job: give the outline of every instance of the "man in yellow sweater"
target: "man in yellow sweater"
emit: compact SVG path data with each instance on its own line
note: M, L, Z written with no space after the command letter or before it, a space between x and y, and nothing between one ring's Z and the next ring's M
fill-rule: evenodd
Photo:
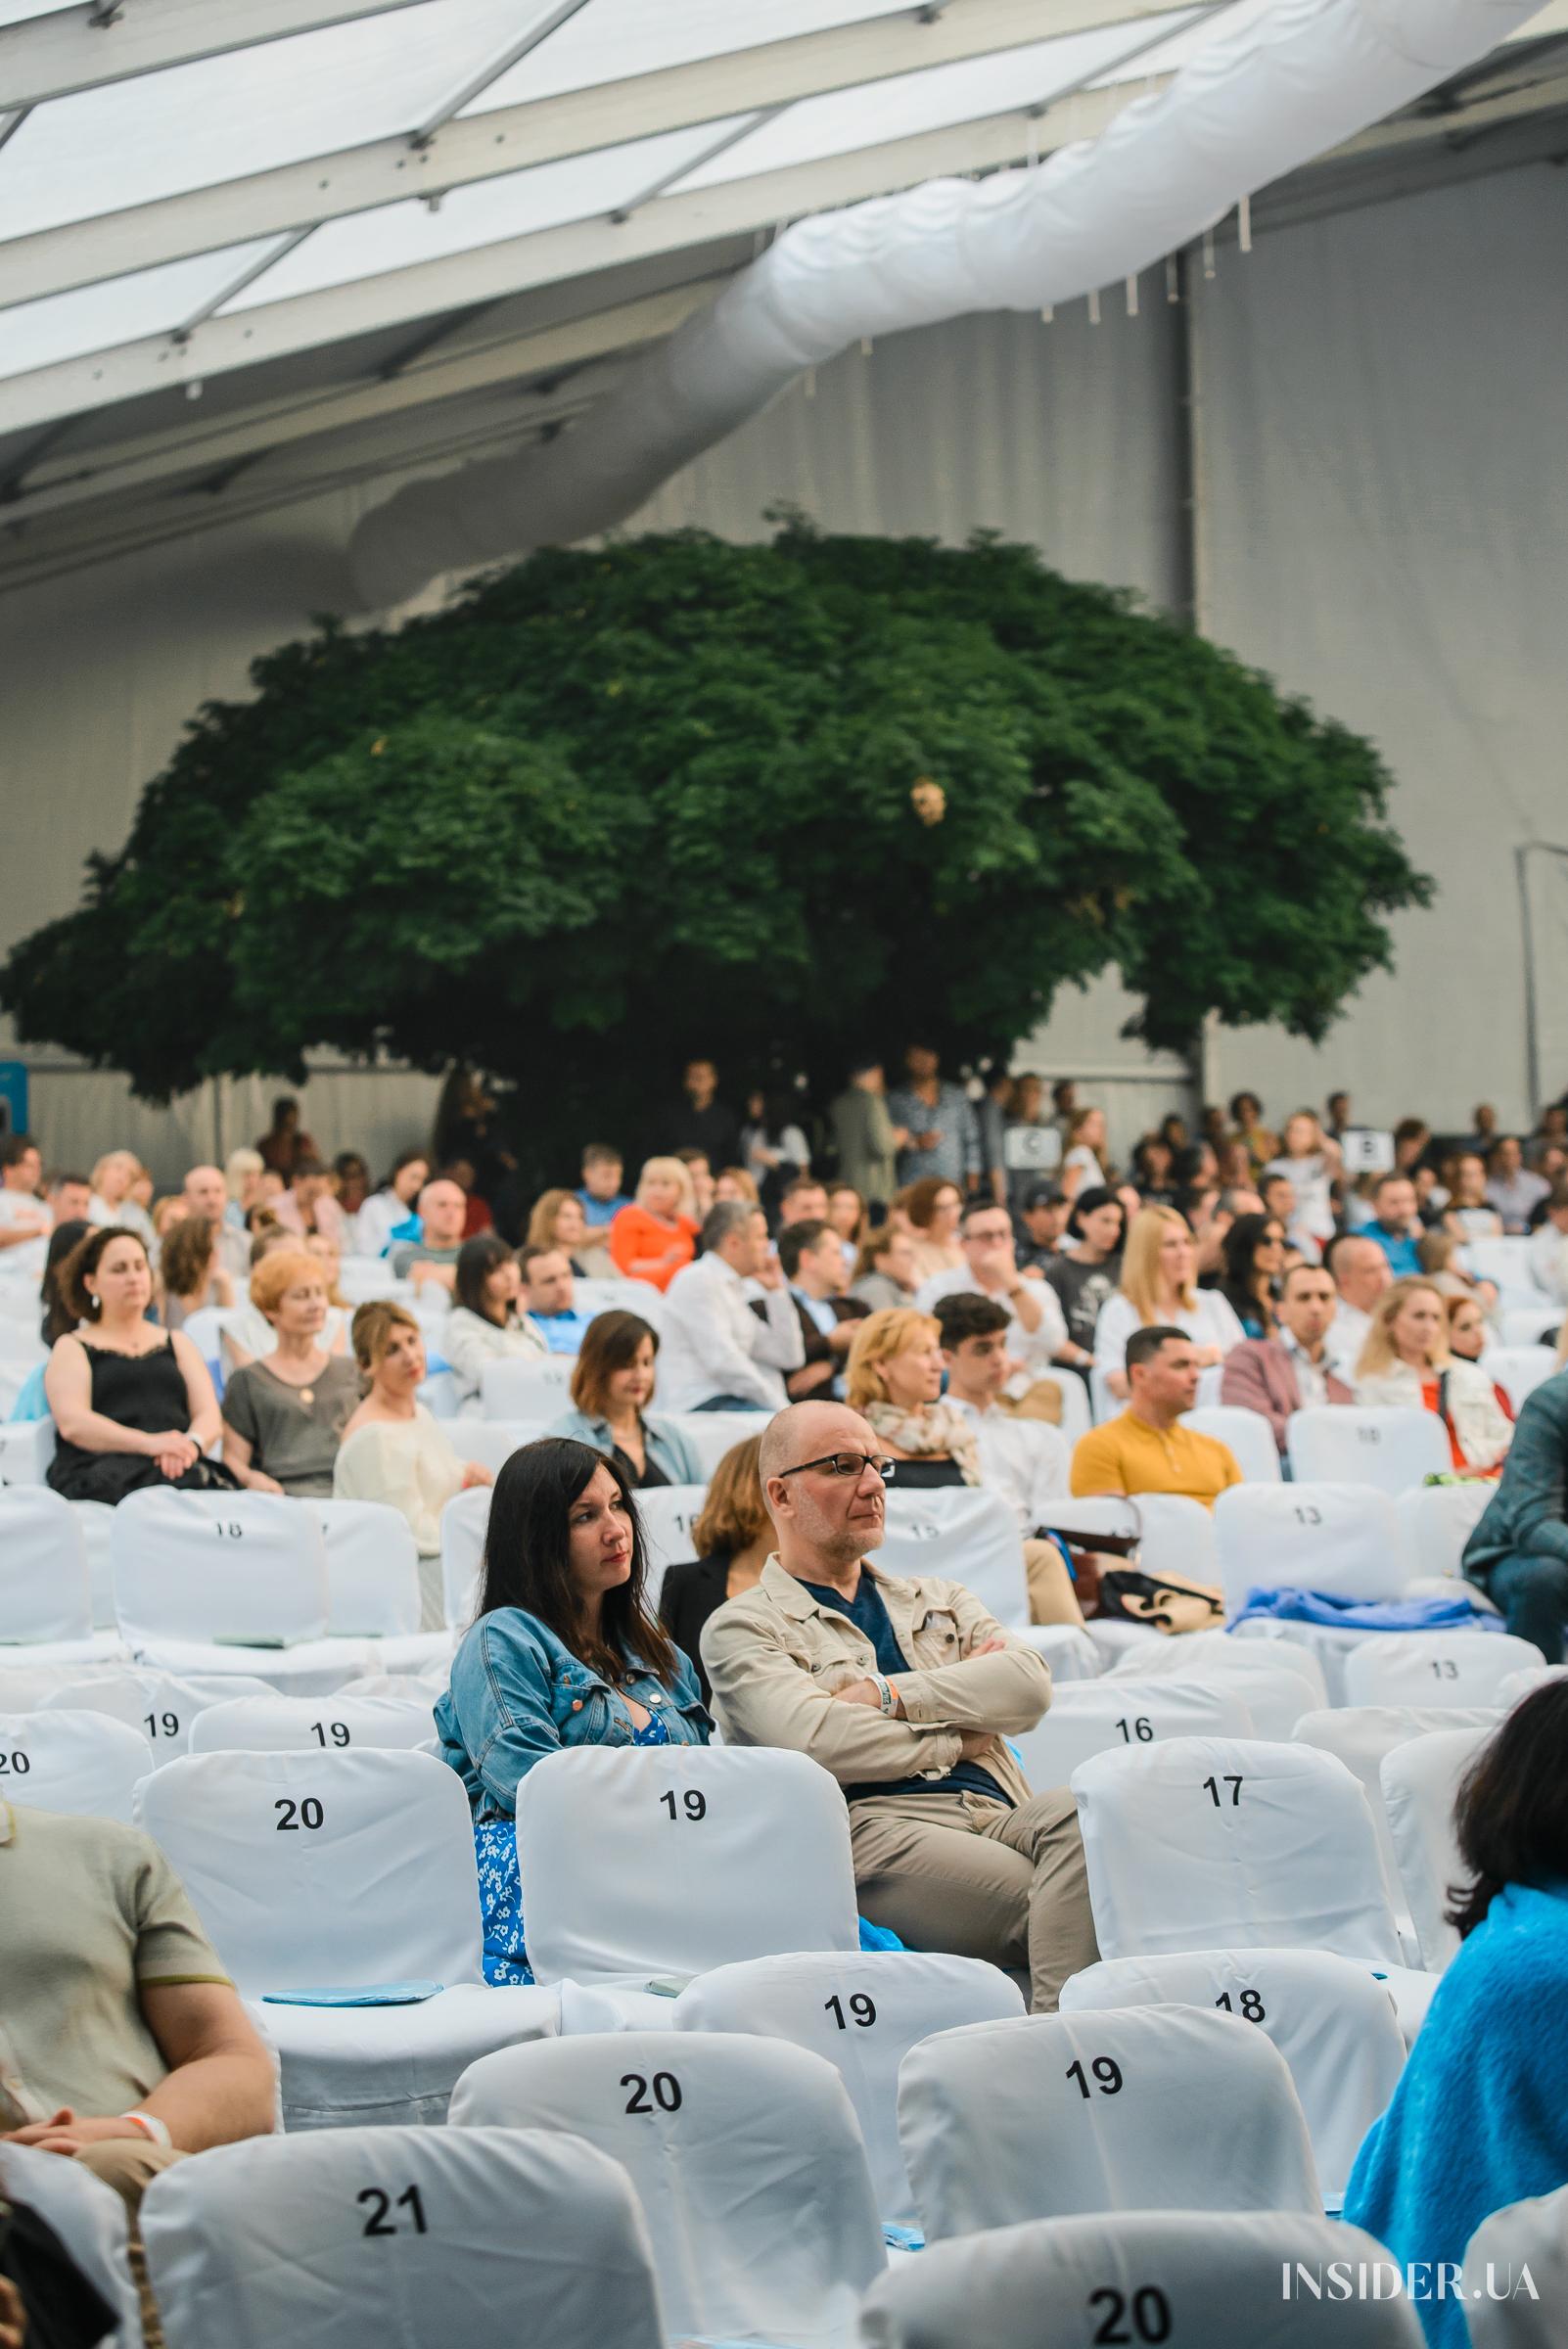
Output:
M1243 1480L1240 1468L1226 1445L1180 1424L1181 1415L1195 1404L1200 1373L1195 1344L1177 1327L1158 1325L1137 1329L1128 1341L1126 1359L1130 1397L1124 1412L1080 1438L1073 1454L1070 1484L1075 1495L1178 1494L1212 1507L1220 1493Z

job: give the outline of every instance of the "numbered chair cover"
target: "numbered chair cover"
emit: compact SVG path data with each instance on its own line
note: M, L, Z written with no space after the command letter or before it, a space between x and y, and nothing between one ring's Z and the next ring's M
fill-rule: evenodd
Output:
M1213 1515L1226 1612L1237 1613L1252 1589L1299 1588L1359 1600L1393 1599L1405 1589L1410 1571L1395 1506L1387 1495L1366 1484L1294 1483L1288 1485L1233 1487L1220 1496Z
M133 1788L155 1768L153 1750L145 1734L98 1712L38 1711L0 1717L0 1798L45 1811L96 1817L131 1823ZM0 1992L0 2018L3 2022L3 1996Z
M1482 1364L1488 1377L1503 1388L1516 1413L1531 1392L1556 1372L1555 1349L1549 1345L1530 1344L1523 1346L1499 1346L1487 1348Z
M1462 1551L1494 1496L1496 1485L1486 1480L1472 1480L1458 1485L1422 1487L1399 1496L1396 1505L1411 1570L1411 1588L1418 1589L1463 1582ZM1469 1594L1479 1604L1485 1595L1471 1585Z
M1382 1762L1395 1748L1433 1731L1450 1728L1489 1729L1502 1719L1500 1709L1451 1710L1435 1707L1337 1707L1305 1715L1297 1727L1297 1741L1332 1754L1354 1773L1365 1793L1375 1828L1389 1896L1410 1964L1420 1963L1419 1943L1410 1917L1398 1857L1390 1831L1381 1776Z
M885 2251L864 2147L841 2077L823 2058L777 2039L722 2034L628 2033L565 2038L486 2057L464 2074L452 2096L452 2133L471 2127L520 2125L578 2137L624 2167L643 2209L653 2249L669 2338L787 2344L789 2349L853 2349L858 2298L884 2268Z
M52 2229L69 2257L115 2315L115 2329L105 2338L115 2349L142 2349L143 2337L136 2287L128 2266L126 2210L120 2196L78 2162L0 2140L0 2198L30 2208Z
M1212 2007L1166 2006L1037 2015L940 2031L911 2050L900 2068L899 2130L928 2241L1034 2219L1152 2208L1322 2211L1309 2133L1286 2061L1263 2032Z
M1380 1635L1360 1641L1346 1661L1344 1678L1347 1702L1354 1705L1409 1705L1467 1708L1498 1706L1502 1682L1517 1672L1544 1664L1543 1652L1531 1642L1501 1632L1477 1630Z
M56 1430L52 1417L23 1421L0 1421L0 1489L39 1487L43 1485L47 1469L56 1450Z
M449 1660L452 1642L446 1633L421 1634L420 1562L411 1528L399 1511L382 1502L332 1499L309 1502L320 1524L326 1550L330 1636L375 1640L375 1654L390 1671L419 1671Z
M1094 2010L1178 2006L1222 2011L1256 2024L1287 2062L1306 2120L1326 2204L1337 2211L1360 2142L1390 2101L1405 2064L1405 2043L1388 1991L1364 1968L1326 1953L1276 1949L1220 1949L1103 1961L1069 1979L1062 1992L1061 2011L1081 2016Z
M664 1414L667 1424L683 1434L697 1457L700 1474L711 1481L726 1453L737 1445L760 1435L766 1422L766 1415L751 1411L723 1411ZM630 1310L641 1312L640 1306Z
M257 1751L340 1752L351 1748L416 1749L430 1746L437 1736L430 1703L339 1690L324 1698L285 1697L264 1689L257 1693L204 1710L192 1726L190 1749L193 1753Z
M112 1505L91 1501L72 1501L68 1504L81 1529L85 1541L90 1578L94 1630L114 1634L117 1646L117 1625L115 1607L112 1548L112 1539L115 1511Z
M100 1660L119 1652L118 1634L95 1634L90 1570L84 1531L70 1504L44 1485L0 1485L0 1664L17 1662L34 1666Z
M1015 1636L1042 1657L1050 1668L1055 1685L1098 1679L1103 1671L1103 1657L1087 1631L1069 1624L1009 1626Z
M636 1497L645 1537L647 1571L645 1598L656 1611L665 1571L673 1564L695 1560L698 1554L692 1531L707 1499L707 1485L671 1485L640 1492Z
M444 1615L448 1627L460 1635L471 1625L478 1597L491 1496L490 1487L474 1487L455 1496L442 1509L440 1517L440 1557Z
M141 2223L149 2273L169 2349L466 2349L469 2344L539 2344L541 2349L664 2349L647 2230L625 2177L591 2145L522 2126L458 2132L379 2126L256 2140L217 2148L160 2174L143 2199Z
M164 1849L237 1986L254 1999L297 1990L353 1992L372 2003L340 2007L268 2002L260 2012L281 2057L286 2123L290 2129L399 2120L439 2122L456 2076L478 2053L557 2028L559 2002L547 1991L484 1987L479 1889L468 1803L455 1773L427 1754L350 1747L347 1751L196 1753L166 1764L140 1787L135 1819ZM416 2003L382 2004L389 1991L437 1988Z
M1458 1933L1447 1920L1450 1889L1469 1880L1460 1857L1453 1819L1460 1779L1494 1733L1495 1726L1448 1727L1414 1737L1394 1747L1383 1759L1380 1773L1390 1834L1424 1968L1441 1972L1459 1949Z
M1096 1753L1144 1746L1165 1738L1188 1736L1251 1737L1252 1720L1238 1683L1222 1686L1157 1678L1143 1681L1114 1676L1054 1689L1049 1708L1034 1728L1012 1738L1031 1787L1039 1790L1066 1786L1079 1764Z
M903 2057L918 2041L956 2024L1018 2019L1025 2013L1024 1999L1010 1976L981 1959L909 1952L790 1954L722 1966L697 1977L675 2002L676 2030L748 2033L790 2041L836 2065L850 2097L865 2143L878 2209L883 2221L907 2228L919 2222L898 2131L899 2073Z
M1309 1651L1292 1641L1247 1641L1221 1632L1205 1632L1153 1640L1126 1656L1105 1677L1108 1681L1131 1679L1178 1680L1219 1688L1241 1697L1251 1715L1254 1736L1268 1741L1289 1741L1303 1713L1328 1702L1321 1667Z
M1184 1414L1181 1423L1227 1446L1248 1484L1277 1485L1281 1480L1280 1457L1270 1422L1259 1412L1237 1405L1222 1405L1196 1408Z
M1036 2222L943 2244L889 2270L868 2294L861 2317L862 2349L1052 2349L1099 2341L1180 2349L1425 2349L1423 2327L1383 2246L1360 2230L1293 2211L1229 2215L1157 2211ZM1387 2299L1331 2297L1326 2272L1333 2261L1368 2272L1381 2263Z
M460 1430L455 1431L454 1442L462 1457L487 1467L496 1474L516 1451L538 1439L542 1431L538 1423L482 1418L464 1414Z
M576 1358L553 1354L540 1359L503 1359L485 1362L481 1373L483 1417L530 1423L540 1429L570 1408L570 1388Z
M152 1747L152 1767L189 1751L195 1717L209 1707L239 1698L271 1695L264 1682L238 1675L187 1679L128 1663L121 1666L107 1666L60 1680L38 1702L39 1711L84 1711L108 1716L142 1733ZM0 1710L4 1705L4 1690L0 1687Z
M1499 1688L1499 1708L1509 1711L1525 1697L1551 1681L1568 1675L1568 1665L1548 1665L1543 1664L1509 1674ZM1459 1719L1452 1717L1443 1723L1432 1723L1432 1727L1461 1726Z
M1568 2305L1568 2187L1548 2194L1511 2204L1490 2215L1472 2236L1462 2259L1467 2292L1466 2314L1473 2349L1561 2349L1563 2308Z
M1030 1606L1017 1516L997 1493L979 1487L958 1487L900 1494L894 1482L887 1495L884 1543L876 1555L880 1569L899 1576L936 1576L969 1588L1000 1626L1013 1629L1029 1626Z
M636 1985L651 1978L686 1978L716 1965L802 1949L853 1952L859 1943L847 1808L836 1779L808 1757L789 1751L678 1745L663 1748L572 1746L535 1764L518 1785L517 1839L530 1962L539 1981Z
M1144 1494L1134 1497L1141 1524L1140 1559L1145 1570L1153 1574L1172 1573L1212 1588L1220 1583L1212 1511L1196 1500L1181 1495Z
M1448 1430L1436 1412L1400 1406L1319 1405L1296 1411L1287 1421L1287 1451L1293 1478L1299 1483L1333 1482L1370 1484L1392 1497L1421 1484L1427 1475L1453 1471Z

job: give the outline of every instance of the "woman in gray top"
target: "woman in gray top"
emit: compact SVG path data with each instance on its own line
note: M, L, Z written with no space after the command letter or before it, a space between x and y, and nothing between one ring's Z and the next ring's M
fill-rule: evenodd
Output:
M278 1248L266 1255L252 1274L251 1302L278 1333L276 1350L237 1371L226 1386L222 1402L224 1461L247 1489L306 1499L332 1498L335 1463L345 1425L360 1400L358 1372L351 1360L328 1353L320 1341L328 1311L326 1275L320 1261L300 1250Z

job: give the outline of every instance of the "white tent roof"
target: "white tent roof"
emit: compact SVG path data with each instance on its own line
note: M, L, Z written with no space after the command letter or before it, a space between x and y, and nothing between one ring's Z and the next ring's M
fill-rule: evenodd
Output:
M557 430L604 392L623 356L668 333L786 220L945 174L992 170L1101 130L1130 96L1270 0L0 0L0 584L116 527L147 530L149 510L203 489L339 482ZM1446 101L1368 136L1395 146L1568 106L1568 65L1547 36L1568 32L1568 0L1551 0L1521 37L1538 45L1499 54Z

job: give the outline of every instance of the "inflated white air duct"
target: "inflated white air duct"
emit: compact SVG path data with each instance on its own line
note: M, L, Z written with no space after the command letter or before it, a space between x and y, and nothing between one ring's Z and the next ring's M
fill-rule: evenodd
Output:
M1386 116L1484 55L1540 10L1541 0L1280 0L1241 32L1210 42L1160 94L1132 100L1098 140L1057 150L1041 164L974 183L945 180L801 221L623 379L616 392L552 445L405 486L359 524L348 549L354 582L368 610L401 602L438 574L582 538L621 522L674 472L762 407L802 370L823 363L853 342L989 309L1033 310L1066 301L1142 271L1215 223L1241 199Z

